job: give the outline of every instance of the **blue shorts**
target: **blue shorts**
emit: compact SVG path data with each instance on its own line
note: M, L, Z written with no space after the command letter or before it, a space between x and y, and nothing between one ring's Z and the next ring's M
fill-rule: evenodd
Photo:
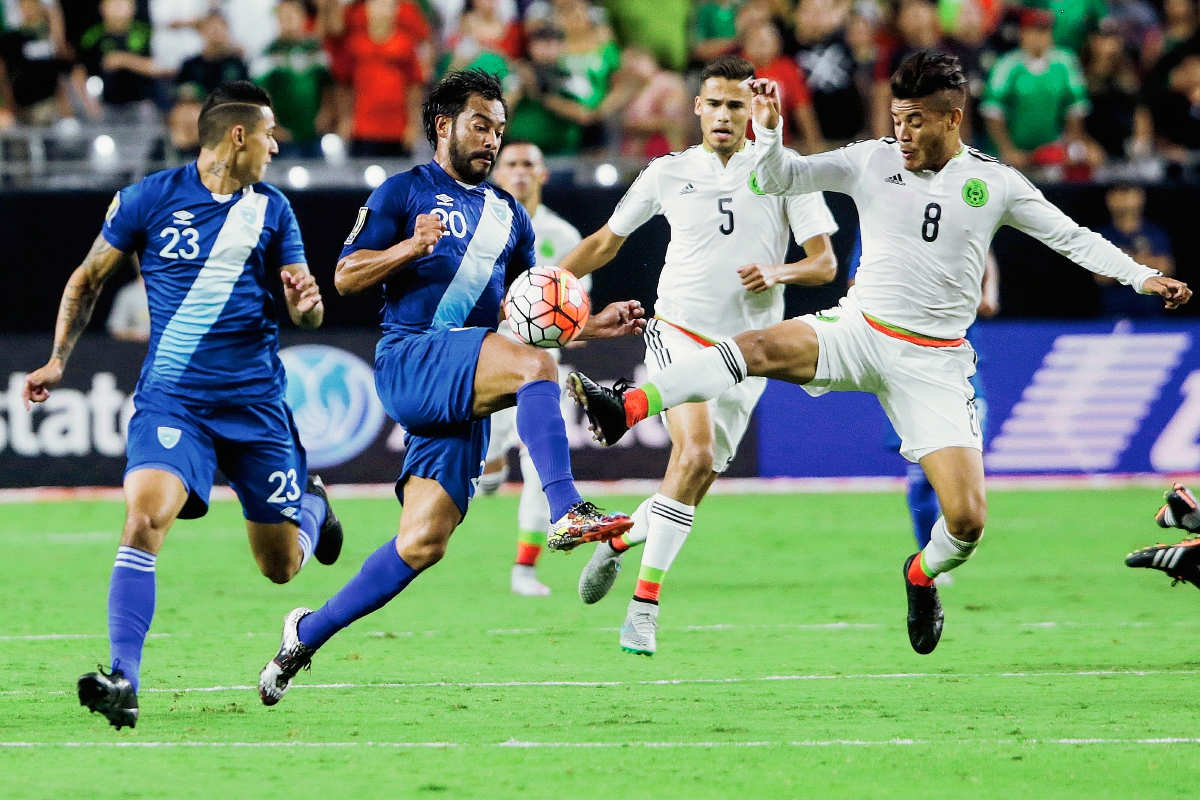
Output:
M126 474L141 469L160 469L178 476L189 493L179 517L186 520L206 515L215 470L219 467L240 499L246 520L262 523L299 522L300 500L307 481L306 456L289 408L283 399L250 405L216 407L190 404L162 392L139 392L134 399L135 410L128 428Z
M490 429L490 419L475 419L472 412L475 374L483 340L490 331L485 328L433 331L400 339L381 341L376 353L375 376L377 393L387 413L405 429L405 459L396 486L397 497L403 504L403 486L410 475L435 480L444 488L464 516L482 470Z

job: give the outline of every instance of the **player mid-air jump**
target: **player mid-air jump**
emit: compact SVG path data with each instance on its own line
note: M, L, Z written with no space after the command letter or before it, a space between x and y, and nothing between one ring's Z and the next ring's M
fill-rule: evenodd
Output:
M69 356L86 325L105 281L125 262L139 259L149 300L152 332L129 423L125 480L126 520L107 598L112 672L87 673L78 680L79 703L104 714L114 727L134 727L138 719L137 693L143 645L155 612L157 556L174 521L204 516L217 466L227 476L243 506L252 551L263 574L276 583L287 583L314 554L324 565L336 562L342 546L342 529L330 508L318 476L307 476L305 453L284 397L285 371L277 355L278 331L268 279L279 273L291 319L302 328L318 328L324 316L320 293L307 267L299 229L286 196L261 180L276 148L275 119L268 93L248 82L223 83L204 103L198 124L202 149L197 162L155 174L115 195L100 235L67 284L59 311L51 360L25 378L25 402L43 402L62 378Z
M784 150L780 138L779 94L773 81L752 81L757 183L768 194L789 195L832 190L850 195L858 207L862 228L862 259L854 287L836 308L740 334L673 363L636 390L609 390L576 373L568 377L569 386L586 410L595 431L611 446L634 424L665 409L717 397L755 375L799 384L813 396L836 390L875 393L901 439L901 454L922 466L936 492L942 514L933 527L930 543L904 563L910 643L917 653L932 653L942 633L943 613L933 579L967 561L984 533L986 507L981 435L970 378L975 369L975 353L963 337L976 315L989 243L1001 224L1018 228L1090 270L1162 298L1170 309L1189 301L1189 287L1141 265L1098 235L1070 220L1016 170L963 144L959 136L966 100L966 78L956 57L920 52L906 59L891 78L894 136L860 143L806 158Z

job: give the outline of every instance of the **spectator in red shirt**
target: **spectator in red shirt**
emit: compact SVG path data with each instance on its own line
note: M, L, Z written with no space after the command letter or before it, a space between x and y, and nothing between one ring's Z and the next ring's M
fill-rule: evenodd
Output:
M366 5L366 26L361 30L348 32L345 45L353 95L353 111L351 155L364 157L410 157L420 134L420 107L424 77L414 42L397 24L397 0L367 0Z
M820 152L826 149L812 104L811 95L804 77L795 61L782 54L782 39L776 27L768 22L753 26L744 32L742 56L754 65L756 77L774 80L778 85L783 108L783 133L784 143L790 146L794 137L801 152L808 154ZM753 138L753 130L748 130L748 138Z
M525 43L524 30L520 22L516 19L507 22L503 19L500 0L474 0L469 4L470 10L463 14L456 32L447 39L446 45L454 54L452 68L460 68L470 63L482 52L492 52L509 59L519 59L525 55Z

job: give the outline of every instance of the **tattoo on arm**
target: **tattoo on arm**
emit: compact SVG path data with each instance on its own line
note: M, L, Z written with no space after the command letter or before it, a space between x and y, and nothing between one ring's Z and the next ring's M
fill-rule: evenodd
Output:
M60 360L65 364L80 336L87 326L104 283L130 255L113 248L101 235L96 238L83 263L73 272L64 291L60 305L56 324L54 345L51 358Z

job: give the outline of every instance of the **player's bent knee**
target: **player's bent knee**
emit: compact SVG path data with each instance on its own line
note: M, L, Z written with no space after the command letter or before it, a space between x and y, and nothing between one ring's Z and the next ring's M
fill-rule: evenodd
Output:
M299 558L293 559L275 559L260 563L260 570L264 576L277 585L282 585L288 583L299 572L301 563Z
M961 541L976 541L983 535L986 519L986 503L982 501L964 503L959 507L945 512L945 516L947 529L951 536Z
M700 479L707 478L713 471L715 458L712 447L707 445L686 445L680 450L676 465L676 469L680 472L682 477L690 479Z
M150 514L134 509L128 509L121 541L122 545L132 547L146 552L155 553L161 548L162 542L171 521L167 520L163 521L155 520Z
M558 364L547 350L533 349L526 355L522 370L523 384L546 380L558 382Z
M447 547L448 537L432 531L424 530L402 531L396 541L396 550L405 563L414 569L423 570L436 564L444 557Z

